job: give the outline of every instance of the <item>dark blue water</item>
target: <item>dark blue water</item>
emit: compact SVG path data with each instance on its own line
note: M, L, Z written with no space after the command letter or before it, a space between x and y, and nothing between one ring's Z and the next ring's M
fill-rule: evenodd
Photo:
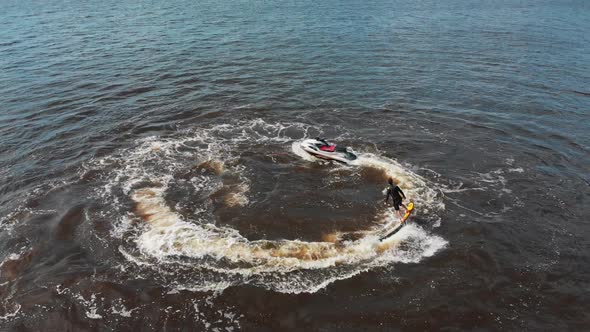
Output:
M0 328L10 330L275 330L279 329L426 330L585 330L590 326L588 284L590 232L590 5L585 1L191 1L3 1L0 5ZM365 234L384 221L381 191L388 176L394 176L417 204L416 216L392 246L367 252L362 239L325 248L333 233ZM323 135L363 155L359 168L327 165L300 158L293 149L301 139ZM176 233L158 223L167 218L204 228Z

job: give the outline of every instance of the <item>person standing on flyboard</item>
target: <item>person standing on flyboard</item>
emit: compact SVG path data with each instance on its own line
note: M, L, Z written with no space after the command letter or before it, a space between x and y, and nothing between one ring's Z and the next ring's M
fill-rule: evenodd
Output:
M390 177L388 180L389 186L387 190L387 194L385 200L385 205L387 205L390 196L391 196L394 208L398 213L401 219L404 217L400 210L400 206L404 208L405 211L408 211L407 207L402 203L402 200L407 198L406 197L403 192L396 183L395 184L393 178Z

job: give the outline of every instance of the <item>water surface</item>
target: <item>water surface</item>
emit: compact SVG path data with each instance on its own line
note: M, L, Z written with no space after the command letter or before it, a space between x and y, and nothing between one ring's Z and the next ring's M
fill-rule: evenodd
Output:
M590 52L588 3L581 1L417 1L169 1L6 1L0 4L0 325L5 330L275 330L282 329L350 330L586 330L590 324L588 308L590 170ZM394 177L417 208L407 227L383 243L376 238L396 220L381 201L388 176ZM300 140L322 135L354 150L360 159L352 166L321 163L297 149Z

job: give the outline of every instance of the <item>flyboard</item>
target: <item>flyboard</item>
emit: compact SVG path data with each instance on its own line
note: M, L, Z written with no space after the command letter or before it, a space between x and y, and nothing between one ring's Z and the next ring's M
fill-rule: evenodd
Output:
M407 210L404 215L400 221L396 226L378 240L382 241L390 237L396 233L405 225L406 221L412 213L414 206L413 202L409 202L407 206Z

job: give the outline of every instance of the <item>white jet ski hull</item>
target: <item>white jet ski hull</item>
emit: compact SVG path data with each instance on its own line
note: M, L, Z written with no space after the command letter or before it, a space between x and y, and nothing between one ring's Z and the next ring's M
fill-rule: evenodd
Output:
M358 157L352 153L345 148L342 148L334 146L334 151L325 151L319 148L322 146L326 146L325 142L315 139L306 139L301 144L301 148L308 153L313 156L320 159L327 160L331 160L347 164L356 159Z

